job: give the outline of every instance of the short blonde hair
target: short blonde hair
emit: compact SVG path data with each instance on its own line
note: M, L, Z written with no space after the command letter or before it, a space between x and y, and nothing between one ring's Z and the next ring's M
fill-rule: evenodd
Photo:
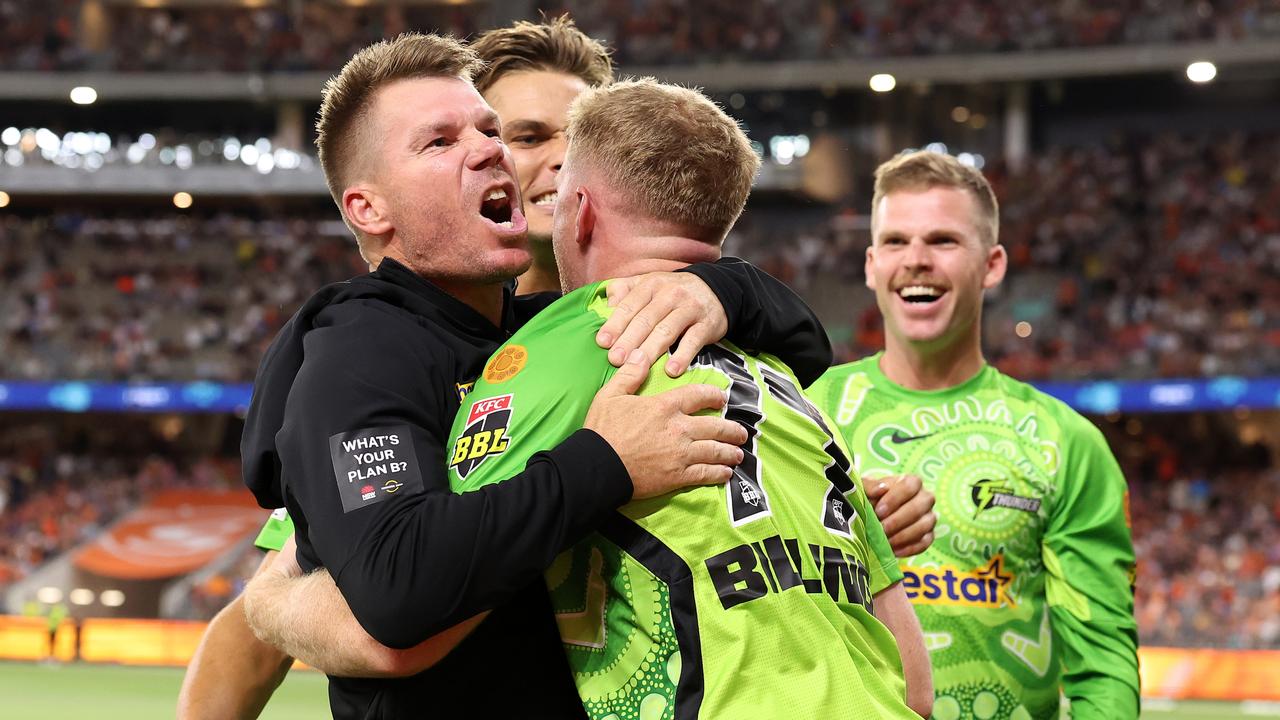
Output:
M453 37L406 32L391 40L379 41L359 51L324 86L319 117L316 124L318 156L329 190L340 208L354 156L364 151L361 141L372 100L378 90L398 80L435 77L457 78L468 81L483 65L473 51Z
M540 23L520 21L511 26L487 31L472 41L469 45L486 64L474 80L477 88L482 94L503 76L512 72L538 70L560 72L579 78L590 87L606 85L613 81L613 68L609 52L605 45L583 33L566 14Z
M898 191L922 191L938 187L953 188L968 191L974 200L977 213L975 224L985 245L994 246L998 239L998 202L988 181L977 169L962 164L951 155L930 151L921 150L902 153L879 166L875 172L875 182L871 213L873 227L880 203L885 196Z
M697 90L659 83L651 77L617 83L583 92L571 107L568 128L568 153L574 163L583 162L605 173L612 186L656 219L693 228L719 243L742 212L761 161L737 122Z

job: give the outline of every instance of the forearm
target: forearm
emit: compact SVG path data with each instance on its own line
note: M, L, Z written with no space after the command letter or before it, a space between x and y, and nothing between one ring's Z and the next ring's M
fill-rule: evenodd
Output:
M273 693L285 677L293 661L291 657L254 636L245 616L242 595L231 602L211 621L187 669L178 699L177 716L180 720L235 720L258 717Z
M892 633L897 643L902 662L906 685L906 702L911 709L923 717L929 717L932 712L934 693L930 661L918 619L900 583L895 583L874 597L875 615Z
M416 646L401 651L389 648L377 642L361 627L327 571L322 570L300 577L289 577L276 573L265 573L254 580L246 591L246 614L253 631L260 640L278 648L329 675L348 677L401 677L416 674L432 666L450 652L485 616L479 615L444 631Z

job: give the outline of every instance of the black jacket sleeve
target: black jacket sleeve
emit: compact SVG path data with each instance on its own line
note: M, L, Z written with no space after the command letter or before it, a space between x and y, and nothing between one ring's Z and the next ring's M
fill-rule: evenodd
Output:
M624 465L606 442L592 431L580 430L556 448L533 457L517 479L463 495L450 493L443 448L456 406L456 389L446 353L419 333L351 310L349 302L326 311L334 322L306 333L305 359L290 389L285 421L277 437L283 469L286 503L298 527L299 560L305 570L327 567L360 623L377 641L394 648L407 648L458 622L497 605L538 578L558 554L593 529L631 496L631 484Z
M725 257L714 263L698 263L683 269L696 275L705 282L720 299L729 321L728 338L745 350L767 352L776 356L790 367L804 386L808 386L831 366L833 359L832 349L825 330L814 313L794 291L780 281L739 258Z

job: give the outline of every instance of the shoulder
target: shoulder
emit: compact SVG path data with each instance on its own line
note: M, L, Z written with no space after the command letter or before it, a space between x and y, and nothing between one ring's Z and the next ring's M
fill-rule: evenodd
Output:
M1058 430L1057 442L1069 452L1073 448L1082 448L1086 450L1109 450L1104 436L1097 426L1063 401L1044 392L1025 382L1010 377L993 369L994 381L998 386L1002 394L1017 401L1034 410L1038 415L1052 419Z
M528 347L538 345L552 345L565 348L585 346L598 349L595 343L595 333L606 321L612 310L607 307L606 282L589 285L564 295L540 311L510 338L507 345L517 344Z
M306 394L316 400L340 398L352 393L390 392L417 399L427 387L448 385L453 377L454 355L451 342L442 342L444 330L428 322L423 322L402 309L377 299L364 298L345 301L325 308L316 318L314 327L303 336L303 359L290 395Z

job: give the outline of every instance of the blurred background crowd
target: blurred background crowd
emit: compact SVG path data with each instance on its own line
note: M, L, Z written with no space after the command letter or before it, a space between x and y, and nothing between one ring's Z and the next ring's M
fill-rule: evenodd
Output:
M1280 38L1280 8L1266 0L1059 0L1043 3L1010 3L997 0L966 0L944 4L922 0L777 0L747 3L736 0L568 0L543 7L550 16L568 11L588 34L609 42L622 64L649 65L820 59L854 56L873 57L1005 52L1154 43ZM133 39L127 44L82 38L76 31L84 0L3 0L0 13L0 64L15 70L69 71L90 69L129 72L167 70L282 72L335 70L360 47L410 28L434 28L464 37L482 29L485 4L379 5L302 2L256 7L163 7L108 4L104 10L115 30Z

